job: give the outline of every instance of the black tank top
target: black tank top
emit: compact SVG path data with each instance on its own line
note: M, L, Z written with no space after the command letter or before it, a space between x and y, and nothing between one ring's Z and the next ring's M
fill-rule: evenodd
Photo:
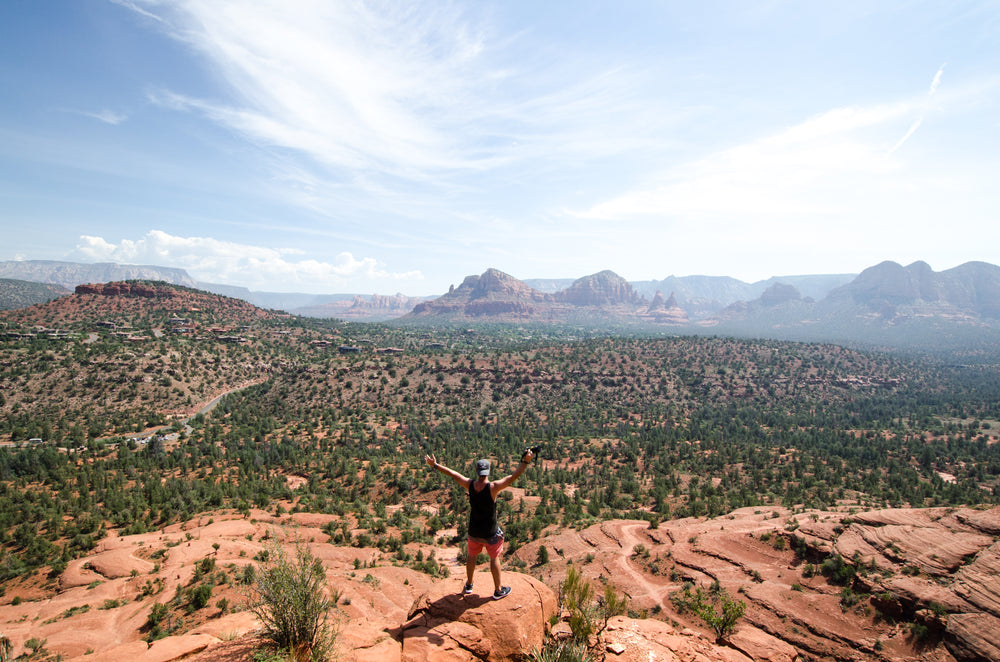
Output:
M496 505L492 496L490 482L482 490L477 491L474 486L477 481L471 481L468 488L470 504L469 536L474 538L489 539L495 536L498 532Z

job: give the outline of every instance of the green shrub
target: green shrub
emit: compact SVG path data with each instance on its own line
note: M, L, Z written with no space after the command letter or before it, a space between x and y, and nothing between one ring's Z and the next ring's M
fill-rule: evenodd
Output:
M575 567L570 567L565 580L561 586L561 601L569 613L569 623L574 641L586 645L592 635L598 634L605 629L610 618L627 613L627 597L620 597L616 595L612 586L605 586L604 595L595 600L593 587Z
M856 574L856 570L854 566L848 563L838 554L834 554L823 562L822 567L822 572L832 584L843 586L850 584L853 580Z
M315 558L304 544L297 543L295 560L289 559L284 550L275 544L268 552L269 565L257 574L249 590L249 607L264 625L266 636L278 647L292 651L296 658L324 659L331 649L335 636L327 621L329 611L336 607L340 594L334 590L327 596L326 576L321 562Z
M721 640L733 631L737 622L745 613L746 605L743 601L731 599L724 592L719 594L718 599L719 611L716 611L716 605L706 602L702 602L697 611L698 614L707 625L712 628L716 635L717 640Z
M148 623L155 626L163 620L169 614L169 608L167 604L159 603L154 603L148 618Z
M212 592L212 587L206 584L201 584L193 590L191 597L191 604L196 610L201 609L207 606L210 600Z
M707 594L699 586L692 591L693 586L687 582L681 591L676 591L670 595L670 600L677 611L681 614L690 612L699 616L716 634L717 640L721 640L733 631L737 622L745 614L746 604L742 601L730 598L724 589L717 587Z

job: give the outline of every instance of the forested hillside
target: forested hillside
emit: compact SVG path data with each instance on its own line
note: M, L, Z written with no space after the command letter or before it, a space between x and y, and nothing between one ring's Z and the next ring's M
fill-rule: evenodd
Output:
M59 285L40 283L4 278L0 278L0 310L7 310L23 308L33 305L47 302L70 293L67 289Z
M138 533L220 508L249 509L288 499L299 510L337 514L343 523L330 531L339 542L392 549L443 528L465 526L447 513L427 519L409 506L389 516L386 509L444 489L420 462L428 450L461 470L482 455L510 468L527 443L542 443L547 470L532 468L521 481L526 493L541 497L538 509L510 513L508 534L514 548L556 523L578 527L605 518L662 519L723 513L738 507L768 504L824 508L845 501L863 506L995 503L1000 463L1000 383L995 370L947 366L823 345L711 338L531 337L508 328L453 331L412 330L301 319L270 313L221 297L174 287L161 299L79 294L46 307L4 315L10 329L52 324L64 335L11 337L0 346L4 448L0 448L0 540L3 544L0 579L9 580L33 569L64 564L111 528ZM215 395L237 388L214 411L193 415Z

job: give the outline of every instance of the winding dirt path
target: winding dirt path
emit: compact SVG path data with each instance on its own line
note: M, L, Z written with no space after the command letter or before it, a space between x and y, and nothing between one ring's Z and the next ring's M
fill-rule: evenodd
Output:
M633 567L630 561L633 549L639 544L646 544L650 541L643 538L639 532L649 526L645 523L618 523L613 528L605 529L606 535L616 540L621 548L609 570L616 570L628 576L630 580L630 584L638 587L645 591L645 596L630 595L633 600L638 597L647 597L657 604L665 604L672 585L668 583L657 583L651 580L649 575Z

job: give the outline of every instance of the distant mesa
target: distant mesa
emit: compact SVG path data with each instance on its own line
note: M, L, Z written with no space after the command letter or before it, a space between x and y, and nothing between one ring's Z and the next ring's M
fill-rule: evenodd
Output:
M771 286L761 295L760 300L761 304L767 307L775 306L790 301L801 300L801 294L795 286L780 283L776 283Z
M161 281L195 288L198 284L183 269L144 265L121 265L114 263L104 263L88 264L58 261L40 260L0 261L0 277L57 284L69 289L81 284L139 280L152 281Z

